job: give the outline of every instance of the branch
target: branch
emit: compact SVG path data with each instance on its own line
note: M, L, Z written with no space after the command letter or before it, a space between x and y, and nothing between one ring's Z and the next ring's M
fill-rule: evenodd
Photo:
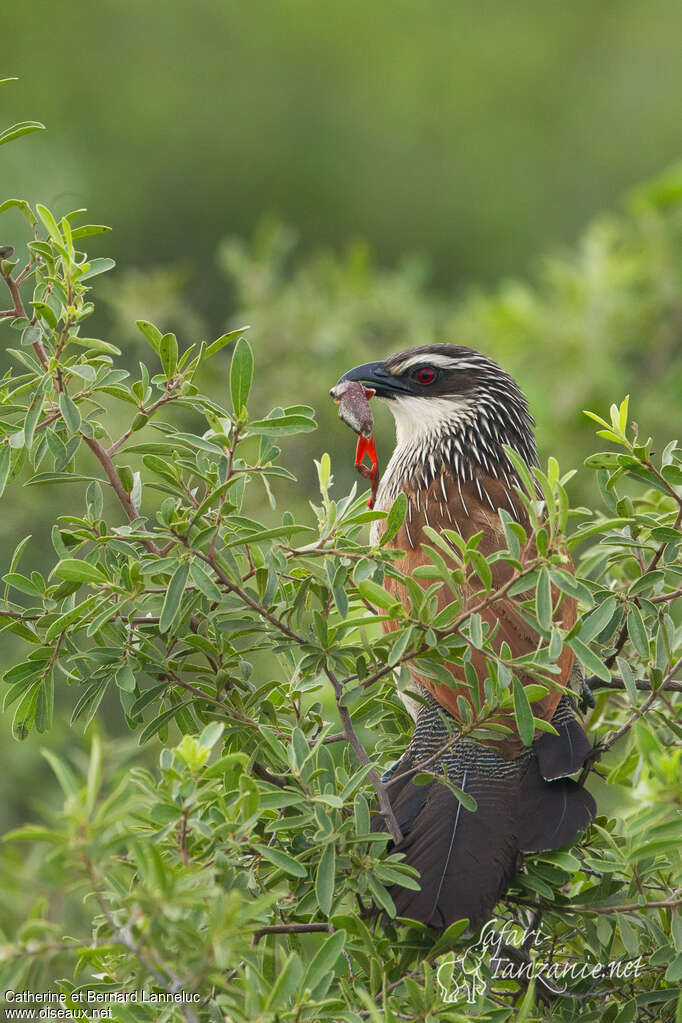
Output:
M347 707L343 706L341 701L343 694L342 684L326 664L324 670L333 687L338 711L344 730L346 738L363 766L371 763L370 759L356 733ZM384 786L376 769L372 768L367 775L377 795L381 813L396 845L402 841L402 833L394 814Z
M332 926L328 923L321 923L291 924L281 924L264 926L253 933L253 944L256 945L263 936L270 934L304 933L325 932L332 932Z
M627 616L617 636L615 647L613 652L605 661L606 666L610 669L613 665L624 646L628 636ZM651 559L642 574L645 575L656 567L667 545L667 541L663 541ZM678 529L682 523L682 506L676 494L673 494L681 505L672 528Z
M115 492L124 511L131 522L139 518L139 514L132 502L130 496L124 488L109 453L102 446L97 439L88 437L82 434L83 439L100 463L106 474L112 487ZM151 538L142 541L145 547L152 553L158 556L161 551Z
M611 906L594 906L584 905L558 906L547 903L539 903L528 900L514 898L509 900L520 905L543 909L555 913L585 913L608 914L645 911L651 909L676 909L682 905L682 897L681 890L677 890L669 899L642 903L634 903Z
M6 284L13 302L13 309L3 311L0 315L5 316L13 316L19 318L28 318L20 293L17 283L10 274L5 274L0 271L0 273ZM48 358L41 340L40 339L32 344L32 346L44 369L48 371L49 365Z
M605 681L597 676L593 674L584 681L590 690L609 689L626 690L623 680L617 676L613 676L609 682ZM682 681L671 680L662 684L657 691L682 692ZM635 688L640 691L650 692L652 688L650 681L643 679L635 679Z
M626 734L637 720L644 715L662 691L664 691L676 673L682 666L682 657L672 667L664 679L661 685L658 689L652 691L640 707L635 709L626 722L618 729L607 737L603 742L599 744L599 749L604 752L611 748L622 736Z

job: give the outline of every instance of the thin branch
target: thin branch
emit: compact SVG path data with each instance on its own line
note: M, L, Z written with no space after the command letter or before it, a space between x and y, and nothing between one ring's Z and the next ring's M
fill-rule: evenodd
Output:
M636 708L624 724L618 729L610 734L604 741L599 744L599 749L603 752L611 748L622 736L626 734L637 720L642 717L673 678L682 665L682 657L673 666L665 677L661 685L658 689L652 691L639 708Z
M605 661L606 666L610 669L613 665L624 646L628 636L627 617L618 634L613 652ZM646 574L654 569L662 556L668 541L664 541L658 548L652 557L643 574ZM682 522L682 504L675 493L676 500L681 504L673 526L674 529L678 529Z
M290 779L285 776L272 774L265 766L255 760L252 764L253 773L258 777L267 782L281 788L286 788L290 783Z
M139 513L133 504L130 496L124 488L110 455L95 437L91 438L83 435L83 439L100 463L112 486L126 515L131 522L139 518ZM155 542L151 538L142 541L145 547L152 553L158 556L160 552Z
M583 905L559 906L548 903L538 903L527 900L514 898L509 900L517 904L545 910L556 913L584 913L607 914L644 911L652 909L676 909L682 905L682 896L679 890L666 900L651 901L644 903L634 903L611 906L595 906Z
M178 395L175 391L168 389L160 398L147 408L140 406L137 414L141 414L148 417L161 406L177 399ZM129 438L134 431L132 426L127 430L108 448L107 453L111 458L119 449Z
M625 691L626 687L622 679L618 676L612 676L611 680L608 682L593 674L584 681L590 690L609 689L613 689ZM662 684L657 691L678 692L682 692L682 681L671 680ZM650 692L652 688L651 684L648 680L642 679L636 679L634 683L638 691Z
M346 736L345 732L340 732L328 735L321 740L321 745L334 743L345 740ZM310 740L313 745L317 745L317 740Z
M324 670L334 690L338 712L344 729L345 736L363 766L371 763L368 755L355 731L348 708L342 705L343 688L341 682L326 664ZM398 845L402 840L402 833L394 814L385 788L376 769L372 768L368 774L368 778L377 794L380 810L395 844Z
M256 945L262 937L271 934L305 933L324 932L332 932L332 926L328 923L321 923L291 924L281 924L265 926L255 931L253 937L253 944Z
M17 283L10 274L5 274L0 271L0 274L3 278L7 286L14 305L14 309L3 311L3 316L12 315L18 318L28 318L20 293ZM49 361L41 340L39 338L32 346L44 369L48 371L49 365Z

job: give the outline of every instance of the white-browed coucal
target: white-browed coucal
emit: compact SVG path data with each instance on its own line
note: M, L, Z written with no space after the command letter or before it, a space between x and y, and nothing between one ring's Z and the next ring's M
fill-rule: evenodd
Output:
M441 928L465 916L473 929L486 919L517 873L522 852L555 849L575 838L597 812L592 796L568 776L581 769L592 750L570 696L553 689L532 705L534 716L552 723L558 734L538 732L531 748L523 746L510 711L496 717L509 727L502 738L480 741L467 735L459 737L462 698L472 701L462 664L449 664L453 685L442 685L412 669L413 686L421 699L404 701L416 722L412 739L403 757L385 775L387 792L403 838L396 848L420 872L420 892L395 886L391 891L399 914ZM471 349L446 343L414 348L350 370L341 380L360 382L388 403L396 422L396 446L378 487L376 508L387 511L401 492L408 498L406 520L391 545L405 552L397 567L409 577L418 566L432 563L421 545L430 543L424 527L455 530L466 540L481 532L478 550L485 556L508 547L498 509L504 509L531 534L527 512L515 488L521 482L503 447L513 448L530 468L537 465L534 425L525 397L514 380L489 358ZM506 642L514 659L533 652L541 641L512 596L495 601L481 611L497 649ZM477 810L467 810L451 789L436 778L428 785L415 785L412 779L421 764L476 799ZM575 600L555 594L555 625L570 630L577 616ZM568 645L558 659L556 681L569 689L579 674ZM488 671L484 652L471 647L471 660L480 686L480 706L485 702L484 684ZM514 569L499 559L491 566L494 590L504 585ZM408 610L409 594L399 580L388 578L386 584ZM481 584L473 581L459 592L463 607ZM438 593L439 611L453 600L452 592L444 585ZM384 521L374 524L373 541L379 541ZM516 671L523 686L537 680ZM397 625L388 621L383 627L389 631Z

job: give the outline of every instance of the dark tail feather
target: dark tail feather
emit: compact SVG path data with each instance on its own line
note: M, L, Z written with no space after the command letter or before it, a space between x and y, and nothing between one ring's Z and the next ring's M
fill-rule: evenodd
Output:
M517 836L521 851L528 852L556 849L574 840L578 832L586 827L596 814L596 804L591 794L572 780L564 778L549 783L542 778L537 768L537 762L530 760L527 774L521 779L518 806Z
M549 781L568 776L582 769L585 762L592 752L593 748L574 710L572 698L563 696L551 721L559 735L543 733L533 744L542 777Z
M421 789L425 794L423 807L395 851L404 852L406 861L420 872L421 890L417 892L396 886L390 890L399 915L415 919L436 928L444 928L457 919L468 918L472 928L483 922L515 876L519 849L507 814L508 798L513 790L504 784L497 785L470 772L460 778L449 775L452 781L477 800L478 807L475 812L468 811L445 784L435 780L428 787L406 785L394 809L400 822L404 803L412 801L411 789Z
M530 751L514 761L505 761L490 749L466 738L453 743L453 719L434 702L425 706L418 718L413 739L385 788L404 837L394 850L405 854L405 861L419 870L421 890L417 892L396 886L390 889L399 914L442 929L457 919L468 917L472 930L484 922L517 874L521 852L557 848L569 842L593 818L597 808L590 794L569 779L548 782L542 777L537 757ZM416 765L437 774L446 772L449 780L476 800L477 811L468 811L444 782L438 779L423 787L412 782ZM374 830L384 830L384 822L378 817L373 823Z

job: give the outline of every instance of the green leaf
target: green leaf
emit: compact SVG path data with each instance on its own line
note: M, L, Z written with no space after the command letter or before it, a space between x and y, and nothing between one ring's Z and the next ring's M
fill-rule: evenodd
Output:
M98 601L100 599L98 595L93 595L84 601L62 615L51 624L45 635L45 642L50 643L75 622L79 620L84 620Z
M36 204L36 211L53 240L63 245L63 239L56 222L52 214L48 208L41 204Z
M254 362L251 348L247 340L241 337L234 348L230 369L230 391L235 415L240 418L247 404L252 382Z
M405 493L401 492L394 502L385 521L385 527L381 539L381 546L385 545L396 536L405 519L408 506L408 501Z
M454 794L458 801L466 810L472 813L476 812L478 808L478 804L475 798L464 790L455 785L448 780L445 783L450 791Z
M45 378L44 378L27 412L24 427L24 435L26 448L31 450L35 428L41 413L43 405L45 388Z
M279 973L268 998L265 1008L270 1014L288 1005L299 988L303 974L303 965L297 953L291 952Z
M35 720L35 726L38 733L42 734L50 730L53 721L54 703L54 670L50 668L43 679L38 691Z
M469 924L469 920L465 918L456 921L447 927L445 931L440 936L435 944L429 953L432 958L450 949L454 946L458 939L467 928Z
M302 878L307 877L307 869L293 857L276 848L255 844L254 847L263 858L292 877Z
M34 214L30 206L25 200L9 199L0 204L0 214L11 208L18 208L22 214L31 226L32 228L37 223L37 219Z
M287 415L249 422L248 427L249 434L253 434L269 436L279 436L290 435L305 432L309 432L316 429L315 421L306 416L298 415Z
M79 226L72 231L72 240L76 240L111 231L111 227L106 225L92 224Z
M159 629L163 634L170 629L179 610L189 571L189 565L188 561L182 561L177 567L169 583L161 613L159 625Z
M531 746L534 735L534 725L533 714L522 684L515 676L512 681L513 689L513 696L515 716L520 738L525 746Z
M172 333L167 333L162 336L159 345L159 354L166 379L169 380L173 377L177 369L178 353L178 345L176 335Z
M577 637L573 637L566 642L571 648L588 673L596 675L599 678L607 682L611 681L611 674L609 669L603 661L583 642Z
M159 353L160 343L163 335L161 331L155 326L149 322L144 320L137 320L136 324L155 352Z
M221 592L213 580L204 569L201 563L196 558L192 560L190 567L190 573L193 581L199 590L210 600L214 602L220 601L221 597Z
M155 735L165 725L180 712L185 708L191 705L193 701L190 698L182 703L172 707L164 711L151 721L142 731L139 737L138 744L142 745Z
M111 343L95 338L82 338L75 335L69 335L68 344L74 343L91 351L117 356L121 355L121 349Z
M41 751L42 756L47 760L64 794L68 798L74 797L78 794L79 787L78 783L72 771L66 763L59 757L51 751L43 748Z
M26 739L35 721L40 681L38 679L26 692L18 704L14 716L12 724L12 733L17 740L22 741Z
M609 597L587 617L583 620L580 632L580 637L584 642L588 642L601 633L604 629L611 621L616 610L617 604L615 597Z
M223 335L206 347L203 356L203 362L211 357L233 341L239 339L250 328L247 326L231 331Z
M648 661L649 657L649 645L646 631L641 613L639 609L636 605L632 605L628 610L627 621L628 633L633 644L637 652L643 660Z
M371 580L366 580L357 583L357 589L361 596L378 607L386 609L393 608L398 602L396 598L381 586Z
M335 883L336 861L336 855L333 843L328 843L325 847L319 863L315 881L315 891L318 904L324 915L329 916L331 909Z
M115 678L117 687L125 692L131 693L135 692L136 684L136 680L135 675L132 669L129 665L123 665L116 671Z
M0 134L0 146L28 134L45 129L45 125L39 122L33 121L25 121L14 124Z
M11 464L11 450L8 444L3 444L0 448L0 497L1 497L5 489L9 475Z
M548 632L551 627L553 611L551 589L551 584L549 572L547 568L543 567L540 572L536 587L536 614L538 622L542 629Z
M313 957L303 979L302 988L314 993L322 981L330 978L336 963L344 948L346 934L345 930L338 930L326 938Z
M619 656L616 662L631 703L635 706L638 704L639 700L634 676L629 664L625 659Z
M81 424L81 417L77 407L67 392L63 392L60 396L59 403L61 412L65 423L70 433L75 435L79 432Z
M62 559L53 570L53 574L68 581L80 582L103 583L107 581L106 577L99 567L79 559Z
M109 271L117 265L114 260L110 258L97 258L89 261L87 268L80 275L80 281L85 280Z
M221 737L224 731L224 722L214 722L208 724L203 730L199 739L199 743L202 748L210 750Z

